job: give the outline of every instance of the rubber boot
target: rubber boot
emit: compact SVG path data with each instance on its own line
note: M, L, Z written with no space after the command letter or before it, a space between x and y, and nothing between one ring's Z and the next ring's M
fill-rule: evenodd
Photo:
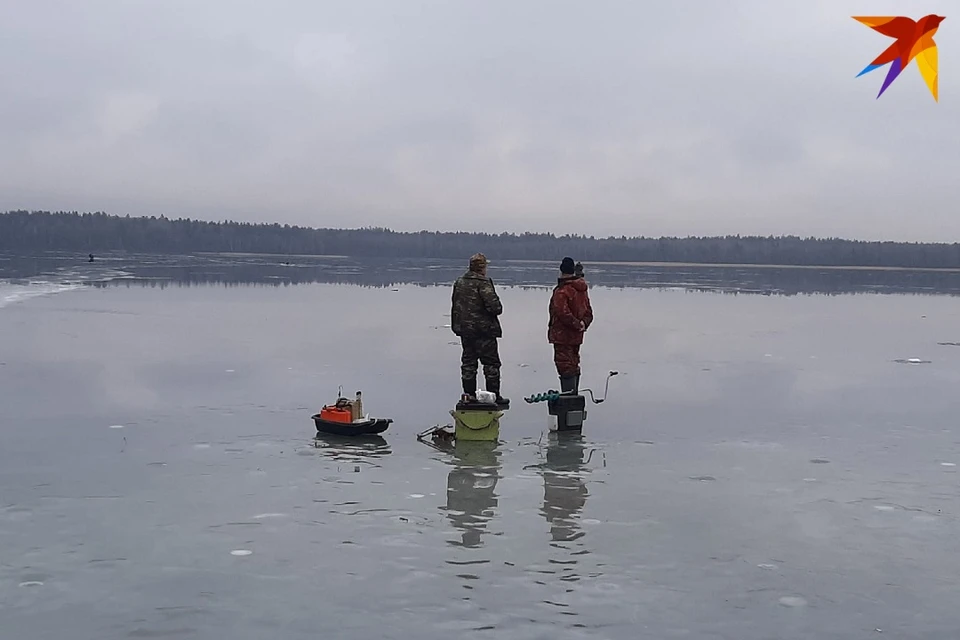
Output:
M468 403L476 402L476 398L477 382L475 377L470 379L463 379L462 384L463 392L462 401Z
M496 398L495 402L499 405L509 405L509 400L500 395L500 379L486 379L486 390L495 394Z
M576 376L574 375L568 375L559 377L560 383L560 390L562 394L569 394L575 392Z

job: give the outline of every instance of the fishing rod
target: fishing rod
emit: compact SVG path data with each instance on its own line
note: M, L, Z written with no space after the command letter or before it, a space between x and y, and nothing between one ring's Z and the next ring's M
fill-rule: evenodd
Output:
M562 392L551 390L543 393L534 394L523 399L528 403L533 403L547 401L553 401L558 399L562 396L567 396L576 395L576 392ZM608 393L609 384L610 378L619 374L617 370L612 370L607 374L603 397L597 399L591 389L586 388L581 391L589 393L591 401L595 404L599 404L604 402Z

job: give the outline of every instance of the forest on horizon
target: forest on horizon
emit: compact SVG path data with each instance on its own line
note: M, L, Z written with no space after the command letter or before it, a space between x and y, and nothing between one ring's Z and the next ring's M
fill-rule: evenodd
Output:
M54 251L76 251L84 254L111 251L170 254L221 252L303 255L343 255L353 257L462 259L479 251L496 260L524 259L537 260L557 260L566 255L582 261L664 262L726 264L932 268L960 268L960 243L927 243L856 240L789 236L643 237L597 237L546 233L402 232L381 228L339 229L302 227L276 223L214 222L162 216L136 217L94 213L31 211L0 212L0 250L19 253Z

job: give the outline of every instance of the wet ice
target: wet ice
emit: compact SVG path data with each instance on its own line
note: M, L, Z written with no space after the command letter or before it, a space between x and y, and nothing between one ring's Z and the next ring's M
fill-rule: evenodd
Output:
M501 350L505 388L514 396L495 455L429 448L412 435L445 419L460 390L458 351L432 329L449 309L449 284L464 266L439 264L435 279L391 296L392 283L424 270L391 259L363 269L349 261L304 259L282 276L261 257L151 263L143 278L34 296L0 308L0 333L18 337L5 345L0 370L0 466L4 479L0 505L0 593L15 604L0 615L10 637L122 637L173 634L206 639L353 637L449 638L446 628L479 629L507 640L531 637L672 637L800 638L851 637L880 628L895 637L944 637L960 624L953 597L960 572L952 527L955 504L952 349L938 347L938 362L922 367L886 365L897 354L921 358L954 328L960 283L945 282L949 296L918 293L915 278L871 273L868 284L891 277L895 291L864 291L863 274L813 275L724 268L649 268L611 266L591 281L597 323L584 346L584 382L595 387L609 369L629 370L602 405L589 404L583 440L546 434L545 406L520 403L523 394L557 386L541 321L554 266L502 266L496 277L507 309ZM309 416L340 387L364 390L365 408L397 419L383 438L369 442L315 441ZM345 307L377 310L345 321L323 314L332 297ZM775 278L789 278L801 295L754 295ZM270 275L249 284L215 281L243 271ZM919 294L936 312L921 321L913 308ZM126 445L104 428L126 425ZM409 319L409 330L396 332L394 318Z

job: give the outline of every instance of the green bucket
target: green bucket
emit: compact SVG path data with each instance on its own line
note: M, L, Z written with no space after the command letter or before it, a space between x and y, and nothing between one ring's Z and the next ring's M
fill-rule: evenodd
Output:
M450 413L455 421L455 436L457 441L494 441L498 440L500 427L499 420L503 415L503 411L495 410L451 410Z

